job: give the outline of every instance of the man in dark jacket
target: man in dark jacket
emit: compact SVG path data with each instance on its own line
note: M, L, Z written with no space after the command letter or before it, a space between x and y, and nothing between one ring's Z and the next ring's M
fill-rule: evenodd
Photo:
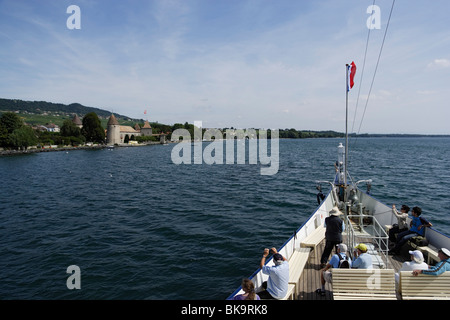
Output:
M326 239L325 247L323 253L321 257L321 268L326 266L328 259L334 247L342 242L342 232L346 229L343 220L339 217L342 213L336 206L329 212L330 216L325 219L325 226L326 230L325 235L325 241Z

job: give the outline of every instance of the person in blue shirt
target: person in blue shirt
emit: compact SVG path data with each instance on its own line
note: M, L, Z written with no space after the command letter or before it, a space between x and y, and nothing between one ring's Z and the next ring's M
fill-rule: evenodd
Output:
M410 224L410 229L406 231L402 232L398 234L396 243L394 247L389 251L389 254L399 254L401 247L411 238L418 236L424 236L425 232L425 227L430 227L433 225L424 218L420 217L422 212L421 208L416 206L412 210L412 220Z
M269 254L269 249L265 248L263 254L263 256L261 260L260 265L263 273L269 275L269 277L267 281L263 283L263 291L257 293L261 299L283 299L286 295L288 290L289 274L289 265L287 259L277 252L275 248L270 249L274 253L273 256L274 266L269 266L265 264L265 260Z
M431 267L430 266L428 270L415 270L413 271L413 275L418 276L416 275L421 274L432 275L437 276L447 271L450 271L450 260L449 262L450 254L450 250L449 250L445 248L441 248L438 252L438 257L442 260L436 264L437 265Z
M337 245L337 253L332 256L332 257L325 267L321 271L321 288L317 289L316 293L322 296L326 295L325 294L325 283L327 282L332 283L332 272L328 269L335 268L339 268L341 265L341 261L348 261L348 268L351 268L351 261L347 254L347 245L342 243Z
M354 257L352 263L352 268L359 269L373 269L372 262L372 257L367 253L367 249L368 250L366 245L362 243L360 243L354 248L357 249L354 253Z

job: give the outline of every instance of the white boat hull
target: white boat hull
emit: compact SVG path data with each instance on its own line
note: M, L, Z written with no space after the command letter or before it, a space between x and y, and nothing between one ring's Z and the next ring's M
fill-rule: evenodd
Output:
M333 192L333 187L323 201L312 214L300 227L293 236L288 239L277 251L289 260L295 249L301 248L301 243L319 227L324 225L325 218L329 216L329 211L334 207L340 203L336 196L337 192ZM362 206L362 213L367 216L376 218L377 223L384 229L386 225L392 225L397 223L397 219L392 212L392 208L383 203L357 188L357 196ZM425 235L430 245L436 248L450 248L450 237L432 228L426 228ZM262 273L261 269L257 269L249 278L254 282L257 292L264 281L267 281L268 276ZM381 249L386 250L377 258L380 268L391 268L387 263L387 257L382 255L387 254L387 238L386 240L386 247ZM239 288L227 298L231 299L236 295L244 292ZM272 258L266 264L273 265Z

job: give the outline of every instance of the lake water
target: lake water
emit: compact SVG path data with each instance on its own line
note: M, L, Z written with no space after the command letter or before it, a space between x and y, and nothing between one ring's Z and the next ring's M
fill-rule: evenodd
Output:
M1 183L0 188L0 299L225 299L239 286L242 278L250 276L258 267L262 250L266 247L280 247L317 207L315 180L332 180L337 153L337 146L344 139L307 139L303 140L280 140L279 171L275 176L261 176L259 165L182 165L174 165L170 157L173 145L76 151L41 153L0 158ZM350 171L354 180L373 178L372 195L384 203L422 207L424 216L438 229L450 235L448 190L450 186L450 138L431 138L362 138L351 142ZM81 289L69 290L65 284L69 276L65 269L72 265L79 266L81 274Z

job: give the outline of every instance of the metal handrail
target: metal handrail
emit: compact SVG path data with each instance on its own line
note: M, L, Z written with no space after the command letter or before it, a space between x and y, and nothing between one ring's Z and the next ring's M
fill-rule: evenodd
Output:
M386 269L389 263L388 257L388 235L382 227L374 216L368 215L352 215L348 216L345 216L347 229L347 244L349 248L354 248L359 242L370 243L373 245L373 249L381 256L382 261L384 261ZM362 231L359 235L355 229L357 227ZM357 241L357 238L364 238L364 241ZM350 220L350 219L358 224L353 225ZM371 223L366 223L368 218Z

